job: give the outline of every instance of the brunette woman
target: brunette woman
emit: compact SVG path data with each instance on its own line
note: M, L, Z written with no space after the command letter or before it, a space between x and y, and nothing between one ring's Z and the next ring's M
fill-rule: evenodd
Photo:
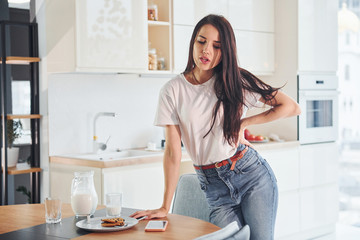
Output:
M211 210L210 221L222 228L234 220L241 226L248 224L251 230L251 239L262 240L273 239L278 197L278 191L276 179L270 166L258 153L244 137L244 129L251 125L260 124L300 114L300 109L297 103L277 88L273 88L246 70L238 66L235 36L231 25L224 17L217 15L208 15L199 21L194 30L191 38L188 61L185 71L168 82L161 90L155 124L166 128L166 145L164 157L165 191L162 205L159 209L136 212L133 217L147 216L148 219L166 216L169 211L174 192L178 181L181 156L181 140L193 162L202 189L205 193ZM271 106L271 109L250 117L245 116L247 110L259 102Z

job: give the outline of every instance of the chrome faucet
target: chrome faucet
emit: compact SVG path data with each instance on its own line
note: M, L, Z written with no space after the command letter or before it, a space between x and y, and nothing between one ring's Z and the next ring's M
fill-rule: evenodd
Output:
M98 140L98 138L96 134L96 125L97 119L101 116L115 117L116 115L116 113L110 112L100 112L96 114L94 118L93 129L93 150L96 154L99 149L103 151L107 148L107 144L111 136L110 135L105 143L100 143L96 140Z

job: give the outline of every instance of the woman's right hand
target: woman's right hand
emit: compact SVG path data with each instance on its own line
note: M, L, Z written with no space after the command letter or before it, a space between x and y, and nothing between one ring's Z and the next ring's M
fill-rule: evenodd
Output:
M162 218L167 216L168 212L164 207L160 207L162 208L152 210L148 210L138 211L129 216L135 218L145 217L144 219Z

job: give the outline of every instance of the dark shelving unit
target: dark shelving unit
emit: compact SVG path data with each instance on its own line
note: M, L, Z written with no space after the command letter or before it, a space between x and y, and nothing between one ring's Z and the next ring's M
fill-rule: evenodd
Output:
M10 21L0 21L0 41L1 45L0 70L1 74L0 93L0 112L1 116L0 127L1 131L0 144L1 148L0 161L4 166L1 165L0 178L0 205L7 205L9 192L8 179L9 175L26 174L30 174L30 183L32 203L40 203L40 175L41 171L40 164L40 120L41 116L39 113L39 63L40 59L38 55L37 23L30 23ZM7 127L6 120L29 119L31 127L31 158L30 162L31 168L26 170L16 169L16 167L8 167L7 144ZM13 73L8 66L19 65L28 65L30 69L28 78L30 82L30 106L30 114L12 114L12 108L8 101L11 99L11 78ZM9 45L12 44L9 34L12 27L27 28L28 34L28 46L29 52L27 56L16 56L12 55Z

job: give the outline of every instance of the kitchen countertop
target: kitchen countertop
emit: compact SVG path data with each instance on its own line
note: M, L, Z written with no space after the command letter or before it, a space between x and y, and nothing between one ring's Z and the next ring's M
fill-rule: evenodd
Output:
M288 141L280 142L270 141L267 143L252 143L254 147L257 151L268 150L276 150L284 148L288 148L299 147L300 145L299 141Z
M95 160L90 160L78 158L74 158L68 155L64 155L50 156L50 163L56 163L60 164L82 166L100 168L107 168L120 167L134 165L154 163L163 161L163 152L159 152L159 154L146 156L136 157L118 160L105 161ZM285 148L291 148L300 146L299 141L295 141L275 142L271 141L267 143L253 143L254 148L259 151L268 150L275 150ZM189 161L190 157L186 151L183 151L182 157L182 161Z

